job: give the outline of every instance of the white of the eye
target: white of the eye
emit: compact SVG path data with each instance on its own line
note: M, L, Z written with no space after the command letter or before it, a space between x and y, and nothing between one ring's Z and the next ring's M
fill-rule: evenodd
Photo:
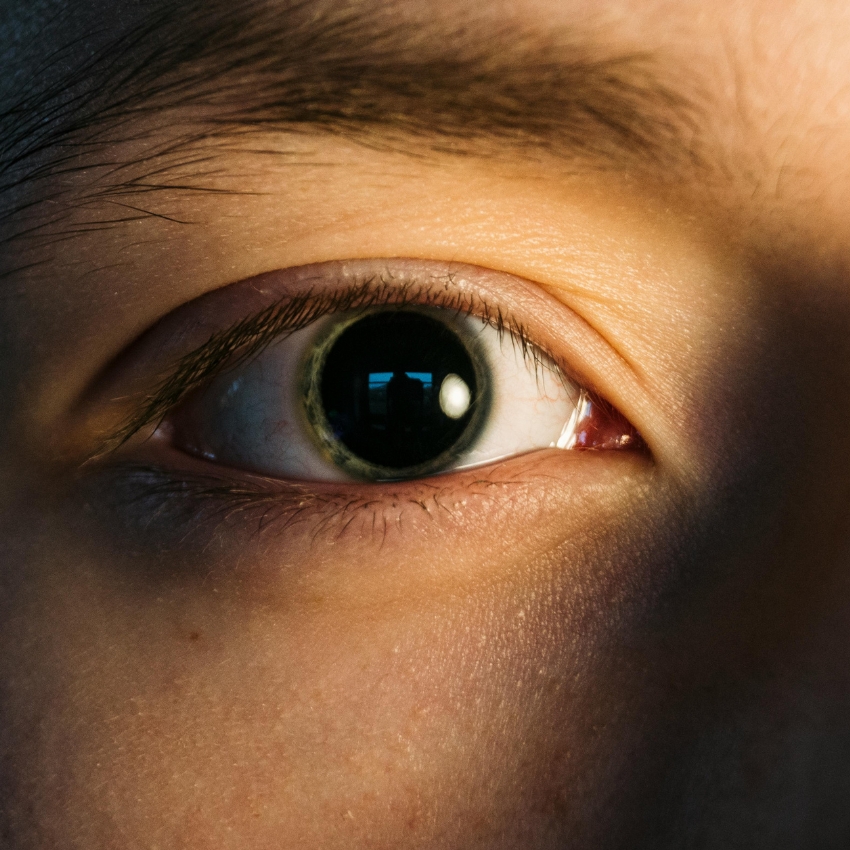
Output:
M196 447L203 455L218 462L272 476L306 480L345 481L351 478L322 454L312 437L300 396L301 364L319 334L339 317L329 316L271 345L257 357L216 377L205 391L193 412ZM564 379L550 363L529 358L511 334L499 331L477 318L463 320L468 334L476 336L487 363L492 403L481 432L449 468L454 469L476 466L543 448L570 448L574 442L575 425L582 395L580 388ZM470 389L458 375L448 375L441 385L439 399L445 415L462 417L471 404Z
M457 466L462 468L486 463L543 448L570 448L573 444L581 396L580 388L565 379L551 362L526 350L511 334L498 331L479 319L471 318L466 320L469 331L476 335L488 363L492 388L492 405L487 421L481 434L459 460Z
M202 454L221 463L265 474L297 479L333 481L348 480L348 476L322 456L310 435L310 429L299 399L300 365L304 354L314 342L317 335L334 317L326 317L275 342L257 357L219 375L204 392L193 418Z
M471 401L471 395L470 388L462 378L454 373L450 373L444 379L441 385L439 395L439 403L442 411L451 419L459 419L468 411Z

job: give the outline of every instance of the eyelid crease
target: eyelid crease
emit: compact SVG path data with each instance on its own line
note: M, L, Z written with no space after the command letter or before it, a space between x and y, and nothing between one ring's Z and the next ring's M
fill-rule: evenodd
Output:
M208 340L179 359L160 382L157 388L138 404L136 410L117 431L107 436L89 460L95 460L118 449L140 431L153 424L159 425L171 411L189 394L226 367L232 367L260 354L267 346L284 336L302 329L326 315L367 309L377 306L403 307L409 305L432 306L452 311L458 316L471 316L479 318L502 334L507 333L526 361L531 361L539 378L541 368L563 374L558 358L531 340L527 327L510 313L490 306L481 296L461 290L451 291L453 274L447 273L440 288L418 281L396 281L388 274L372 275L349 281L346 285L329 293L318 293L312 290L280 299L255 313L210 336Z

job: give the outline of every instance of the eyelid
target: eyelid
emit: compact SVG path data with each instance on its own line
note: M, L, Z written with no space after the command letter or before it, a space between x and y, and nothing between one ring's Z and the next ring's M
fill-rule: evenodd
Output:
M436 306L478 316L513 335L527 355L550 358L566 377L606 399L609 394L596 388L594 379L583 367L603 353L610 362L611 354L592 329L535 284L510 274L463 264L402 259L336 261L271 272L215 290L169 314L130 345L93 388L88 402L104 410L94 429L99 435L93 459L110 453L139 432L159 423L180 401L225 367L244 361L284 334L302 328L322 315L377 304L415 303ZM519 321L518 313L531 316L531 322ZM572 333L564 332L564 319L568 320Z

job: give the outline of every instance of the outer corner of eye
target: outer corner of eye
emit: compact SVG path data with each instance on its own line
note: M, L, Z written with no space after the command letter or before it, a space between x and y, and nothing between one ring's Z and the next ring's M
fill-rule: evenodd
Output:
M613 407L566 378L561 370L529 341L487 320L437 306L387 304L333 314L295 331L279 335L255 355L220 372L173 413L169 430L175 447L214 463L272 477L313 481L387 481L419 478L485 464L544 449L617 451L644 447L639 434Z
M575 425L572 429L565 448L580 450L619 451L625 450L647 452L647 446L639 432L612 404L589 392L582 391L582 400L577 410Z

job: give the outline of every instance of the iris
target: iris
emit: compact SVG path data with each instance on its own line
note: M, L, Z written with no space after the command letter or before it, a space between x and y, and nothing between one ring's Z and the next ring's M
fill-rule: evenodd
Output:
M305 371L309 376L306 406L309 420L322 443L334 454L334 460L355 473L399 477L438 471L473 439L486 417L488 401L486 368L472 336L461 329L450 313L406 308L367 313L331 330L326 340L318 345Z

